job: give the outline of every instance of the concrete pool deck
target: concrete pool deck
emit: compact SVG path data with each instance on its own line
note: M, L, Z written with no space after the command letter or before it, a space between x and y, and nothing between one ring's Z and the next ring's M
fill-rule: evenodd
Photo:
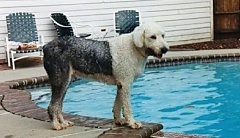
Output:
M1 124L0 127L0 131L1 137L8 138L60 138L64 137L73 138L92 138L97 137L107 129L101 129L86 127L74 126L62 131L54 131L50 129L50 123L48 122L41 121L12 114L6 111L0 105L0 120ZM39 67L35 67L16 69L15 71L11 70L12 69L0 71L0 83L8 81L22 79L35 77L42 76L46 76L45 69L41 66ZM164 57L178 57L187 56L202 55L219 54L240 53L240 49L223 49L221 50L213 50L191 51L171 51ZM0 100L1 100L3 96L2 97L0 93Z

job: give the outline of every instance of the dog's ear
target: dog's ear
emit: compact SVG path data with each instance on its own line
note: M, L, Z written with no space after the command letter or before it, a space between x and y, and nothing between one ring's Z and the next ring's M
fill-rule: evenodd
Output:
M144 46L144 30L143 26L139 26L135 28L133 32L133 36L131 37L133 37L133 41L135 45L136 46L140 48Z

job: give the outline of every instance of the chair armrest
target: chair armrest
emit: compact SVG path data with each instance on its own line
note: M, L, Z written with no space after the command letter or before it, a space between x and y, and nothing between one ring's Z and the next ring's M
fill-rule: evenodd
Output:
M19 42L10 41L9 42L8 37L5 38L6 42L6 47L5 45L6 51L8 51L13 50L18 48L19 45L23 43Z
M57 25L61 27L66 28L73 27L71 26L66 26L59 23L50 16L50 19Z
M80 33L79 35L78 33L78 37L85 38L91 36L91 34L87 33Z

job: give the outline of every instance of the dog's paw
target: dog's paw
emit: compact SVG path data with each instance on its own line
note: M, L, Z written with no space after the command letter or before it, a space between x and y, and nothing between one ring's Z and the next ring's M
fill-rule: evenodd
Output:
M55 130L61 130L66 128L67 127L63 127L62 124L57 121L55 122L53 122L52 125L52 129Z
M63 124L62 122L62 127L65 128L70 127L74 125L74 123L70 121L64 120Z
M130 121L128 124L129 127L134 129L138 129L143 127L142 126L141 122L134 121Z
M116 125L125 126L123 125L128 126L131 128L136 129L142 128L142 126L141 122L138 122L134 120L128 121L127 121L123 118L121 119L115 119L115 123Z
M126 123L125 119L122 119L118 118L120 119L115 119L114 121L116 125L120 125L121 126L126 125Z
M66 129L66 128L74 125L74 123L70 121L66 121L66 119L63 123L55 122L52 123L52 129L55 130L61 130Z

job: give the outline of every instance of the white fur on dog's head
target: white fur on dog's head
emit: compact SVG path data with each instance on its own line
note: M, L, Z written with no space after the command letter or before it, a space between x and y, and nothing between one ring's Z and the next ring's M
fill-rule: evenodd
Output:
M167 42L164 40L165 32L162 28L162 27L158 25L159 24L152 22L148 22L150 23L145 23L135 28L132 34L134 45L138 48L144 49L146 55L149 56L153 56L161 58L163 53L164 54L165 54L169 48Z

